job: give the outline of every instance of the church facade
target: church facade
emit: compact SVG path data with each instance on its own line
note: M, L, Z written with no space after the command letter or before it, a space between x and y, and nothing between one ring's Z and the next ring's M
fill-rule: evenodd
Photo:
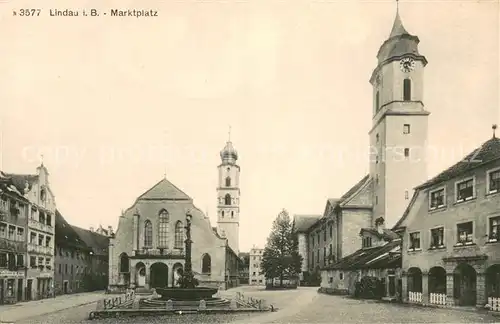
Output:
M158 287L175 287L185 263L185 236L186 214L191 214L192 268L201 286L215 287L225 289L239 285L239 267L241 261L237 254L238 242L239 214L237 189L239 168L235 163L237 154L229 141L221 152L222 163L219 169L219 178L224 179L225 189L220 185L217 191L231 197L218 205L219 215L218 219L225 222L219 222L217 227L212 227L209 218L193 204L193 199L165 178L136 199L133 205L121 214L114 238L110 239L109 254L109 289L114 292L130 288L149 290ZM232 176L236 175L235 180L226 180ZM226 164L230 158L231 165Z

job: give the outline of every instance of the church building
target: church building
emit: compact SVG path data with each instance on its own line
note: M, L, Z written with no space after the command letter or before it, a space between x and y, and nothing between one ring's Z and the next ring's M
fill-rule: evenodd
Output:
M129 288L148 290L158 287L175 287L185 263L185 238L186 215L191 214L192 268L201 286L225 289L238 285L239 267L240 260L238 256L239 206L239 167L236 163L237 153L229 140L221 153L222 162L219 167L218 206L218 227L212 227L209 218L193 204L193 199L165 178L137 198L133 205L122 213L114 239L110 239L109 254L109 290L119 291Z
M370 78L373 91L372 108L372 127L369 132L370 157L369 164L369 173L340 198L328 199L324 214L308 229L308 237L309 269L321 269L322 283L323 288L345 293L353 293L356 283L364 276L368 275L380 277L387 285L386 295L396 295L397 286L401 284L400 270L401 266L400 236L391 229L402 216L413 195L413 188L427 180L426 151L429 112L425 110L423 100L424 70L428 60L418 52L419 38L409 33L404 27L398 10L389 36L382 44L377 54L377 63Z

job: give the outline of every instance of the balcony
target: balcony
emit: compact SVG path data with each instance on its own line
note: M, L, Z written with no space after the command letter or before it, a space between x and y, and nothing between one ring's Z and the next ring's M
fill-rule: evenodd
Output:
M40 254L53 256L54 255L54 251L53 247L42 246L31 243L28 243L28 253L31 253Z
M28 222L28 227L29 227L36 230L49 233L54 233L54 229L53 227L39 222L32 219L29 219Z
M137 259L141 258L160 259L185 259L185 254L183 249L169 249L165 248L163 249L159 248L153 249L148 249L145 248L133 251L132 257Z

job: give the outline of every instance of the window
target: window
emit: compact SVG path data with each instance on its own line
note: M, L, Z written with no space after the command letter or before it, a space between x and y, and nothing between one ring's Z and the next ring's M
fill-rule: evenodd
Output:
M430 209L434 209L444 207L445 205L445 189L443 188L441 189L440 189L433 191L430 192Z
M409 249L412 250L419 250L420 248L420 232L413 232L415 233L410 233L410 245Z
M37 263L36 265L36 258L35 256L31 256L30 259L30 267L32 268L36 267Z
M6 235L6 231L7 225L4 223L0 223L0 235L1 237L5 237Z
M127 254L126 253L122 253L120 256L120 272L125 273L129 272L129 258Z
M234 211L231 211L231 218L234 218Z
M226 194L225 197L225 205L231 205L231 196L228 194Z
M51 239L51 237L50 236L46 236L45 241L45 245L46 247L50 247Z
M344 276L343 277L343 272L340 272L339 275L339 279L342 280L343 280Z
M404 124L403 127L403 134L410 134L410 124Z
M378 196L375 196L375 203L377 206L378 202Z
M24 241L24 229L20 227L17 228L17 232L18 240L20 241Z
M209 274L211 271L211 258L209 254L205 254L202 259L202 273L207 274Z
M403 100L406 101L410 101L411 99L411 80L409 79L404 79L403 86Z
M327 251L326 247L324 247L323 252L323 264L326 265L327 263Z
M43 264L44 258L42 257L38 257L38 266L41 266L39 265L43 266Z
M47 223L46 222L45 213L41 211L39 211L39 222L43 224Z
M333 253L333 247L331 243L329 246L329 256L332 257Z
M319 263L319 258L320 260L319 256L319 252L320 252L318 248L316 255L316 260L317 258L316 263Z
M404 155L405 157L409 157L410 153L410 149L408 148L404 148Z
M168 240L169 220L169 215L167 211L163 209L160 213L159 216L159 225L158 246L161 247L167 247L168 245Z
M377 154L376 156L376 164L378 164L379 160L379 158Z
M175 231L175 248L183 248L184 240L184 236L183 225L181 221L180 220L176 222Z
M362 242L362 247L364 248L368 248L372 246L372 238L370 237L363 237Z
M38 239L38 245L43 246L44 240L44 236L39 234Z
M495 193L500 191L500 170L496 170L488 172L487 178L488 184L488 193Z
M315 243L314 236L311 236L312 244L313 247Z
M320 233L318 230L317 235L317 241L319 245L320 239Z
M376 135L376 143L379 143L379 138L380 140L378 132Z
M9 225L8 232L8 238L13 240L14 239L14 235L16 227L12 225Z
M472 199L474 195L474 179L469 179L464 181L463 181L456 184L456 198L457 202L460 202Z
M47 214L46 217L46 225L51 226L52 226L52 218L50 214Z
M18 254L17 257L17 266L20 267L24 267L25 263L24 262L24 255L22 254Z
M314 252L312 252L311 255L311 264L314 265Z
M470 222L460 223L462 224L457 224L457 245L470 244L474 243L473 242L473 223L471 220Z
M5 253L0 253L0 268L4 268L7 267L7 254Z
M431 241L430 248L432 249L436 248L440 248L444 247L444 227L441 227L437 228L431 229Z
M380 98L379 91L376 92L375 102L375 106L377 113L380 108L380 104L379 100Z
M222 218L223 218L225 213L224 212L223 210L221 213Z
M324 240L322 241L326 242L327 235L327 231L325 227L323 231L323 236Z
M152 247L153 243L153 230L151 221L147 220L146 220L144 224L144 247Z
M496 216L498 217L493 217L489 219L489 241L494 242L500 241L500 216Z
M409 198L409 194L408 190L405 190L405 200L408 200Z
M379 184L379 176L377 173L376 178L376 184Z
M329 230L330 237L333 237L333 227L334 226L330 225Z

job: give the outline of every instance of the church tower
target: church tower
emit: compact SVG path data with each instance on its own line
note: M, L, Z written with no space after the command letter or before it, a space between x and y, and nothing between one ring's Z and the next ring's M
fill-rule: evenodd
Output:
M404 26L400 17L398 8L391 32L388 38L381 46L377 55L378 63L372 74L370 81L373 87L373 113L372 128L369 133L370 137L370 174L374 182L373 211L373 222L380 217L384 218L386 227L391 228L402 215L413 195L413 188L427 180L426 153L427 149L428 117L430 113L424 109L423 96L424 70L428 60L418 52L419 38L408 33Z
M218 202L217 206L218 228L219 233L226 236L229 246L237 253L239 253L239 214L240 210L239 206L240 200L239 177L240 173L240 168L236 163L238 156L237 152L229 139L222 151L220 153L221 163L218 167L218 185L217 190Z

